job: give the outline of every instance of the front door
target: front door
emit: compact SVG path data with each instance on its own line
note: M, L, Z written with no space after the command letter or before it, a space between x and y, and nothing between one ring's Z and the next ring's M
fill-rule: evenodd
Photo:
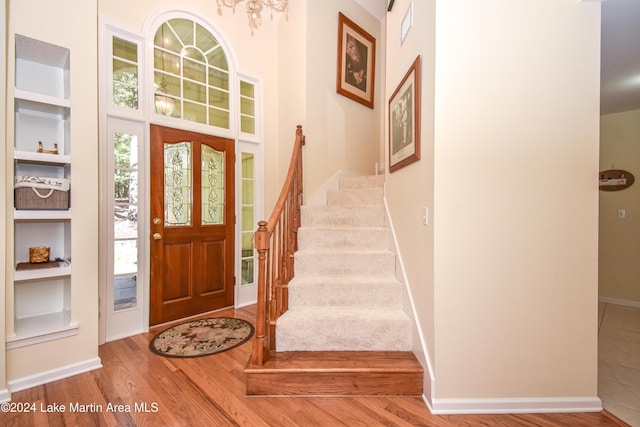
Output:
M151 193L150 260L150 326L233 305L234 291L234 144L233 140L163 127L151 125L150 189Z

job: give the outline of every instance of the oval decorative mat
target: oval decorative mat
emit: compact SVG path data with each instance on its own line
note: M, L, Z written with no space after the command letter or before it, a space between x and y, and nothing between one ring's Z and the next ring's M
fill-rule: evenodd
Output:
M207 318L203 319L192 320L172 327L161 332L152 339L149 345L150 350L159 355L167 357L197 357L215 354L231 349L248 341L254 335L254 328L252 324L242 319L230 318Z

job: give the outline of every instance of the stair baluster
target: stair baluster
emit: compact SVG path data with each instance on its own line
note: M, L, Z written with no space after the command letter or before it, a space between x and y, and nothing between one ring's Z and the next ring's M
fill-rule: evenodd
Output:
M258 253L258 295L256 321L256 330L250 364L261 366L269 357L270 351L275 350L275 327L277 318L288 309L288 294L287 287L294 274L294 254L297 249L297 231L300 226L300 207L302 203L302 148L305 144L305 137L302 131L302 126L298 125L296 131L296 137L289 169L280 196L268 221L260 221L255 235L254 246Z

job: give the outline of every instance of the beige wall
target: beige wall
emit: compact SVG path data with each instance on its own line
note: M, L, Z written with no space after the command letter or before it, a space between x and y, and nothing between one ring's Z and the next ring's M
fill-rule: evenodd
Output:
M604 191L600 192L600 236L599 259L599 293L600 297L632 303L640 303L640 230L640 183L636 181L634 185L622 191L608 192ZM600 170L621 169L631 172L637 180L640 180L640 110L601 116L600 145ZM626 209L626 219L617 219L618 209Z
M600 4L570 0L444 0L413 3L414 22L403 45L399 44L400 24L410 0L397 0L387 19L387 94L391 93L417 54L422 54L422 160L387 176L387 195L409 281L435 373L435 404L439 399L595 397L597 392L597 222L598 190L594 184L598 169L599 53ZM422 207L430 207L431 224L421 225Z
M434 348L435 333L434 316L434 229L433 225L436 220L434 208L434 137L435 23L435 1L422 1L396 0L391 12L387 14L386 41L385 122L388 122L388 98L394 91L417 56L421 54L421 160L386 176L386 196L401 256L406 269L407 281L414 301L419 325L425 340L429 359L433 362L435 357ZM413 3L414 24L407 34L405 41L401 43L401 24L410 3ZM422 225L423 212L425 207L429 209L431 225L427 226ZM388 158L388 131L384 131L384 148ZM430 394L429 378L426 374L425 393Z
M382 89L384 45L382 35L382 23L353 0L290 1L289 26L281 25L280 50L280 65L281 97L279 101L281 112L281 139L289 148L280 152L280 165L288 164L291 150L293 130L296 124L303 124L308 143L304 149L305 193L308 197L315 192L339 171L346 171L364 174L374 174L375 162L380 162L379 146L383 105ZM377 40L377 56L374 110L336 93L338 12L343 12ZM287 173L283 166L281 174Z
M597 298L598 190L594 184L598 169L599 80L599 50L600 4L568 0L442 0L437 2L436 12L435 227L435 364L437 397L540 397L597 396Z
M98 127L97 72L97 3L83 0L67 0L64 9L54 3L35 0L11 1L10 20L10 31L71 49L70 74L71 125L70 134L72 157L73 190L71 203L74 207L71 231L71 240L74 262L72 267L71 320L79 324L78 336L48 342L34 346L21 347L7 352L7 375L9 381L68 365L98 358L98 289L97 272L98 258L96 221L98 217L98 156L97 131ZM12 286L7 282L7 328L13 330L13 300ZM7 126L7 135L13 135L12 119ZM6 223L8 237L13 235L13 226ZM2 185L12 187L13 183L5 176L6 182ZM13 264L13 256L7 256L8 265ZM65 28L73 28L74 32L60 31Z

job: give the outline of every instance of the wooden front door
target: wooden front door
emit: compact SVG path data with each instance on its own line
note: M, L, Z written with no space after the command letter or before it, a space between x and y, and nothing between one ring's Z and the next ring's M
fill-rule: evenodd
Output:
M151 125L151 164L150 253L151 257L150 276L150 324L154 325L233 305L234 291L234 144L233 140L163 127Z

